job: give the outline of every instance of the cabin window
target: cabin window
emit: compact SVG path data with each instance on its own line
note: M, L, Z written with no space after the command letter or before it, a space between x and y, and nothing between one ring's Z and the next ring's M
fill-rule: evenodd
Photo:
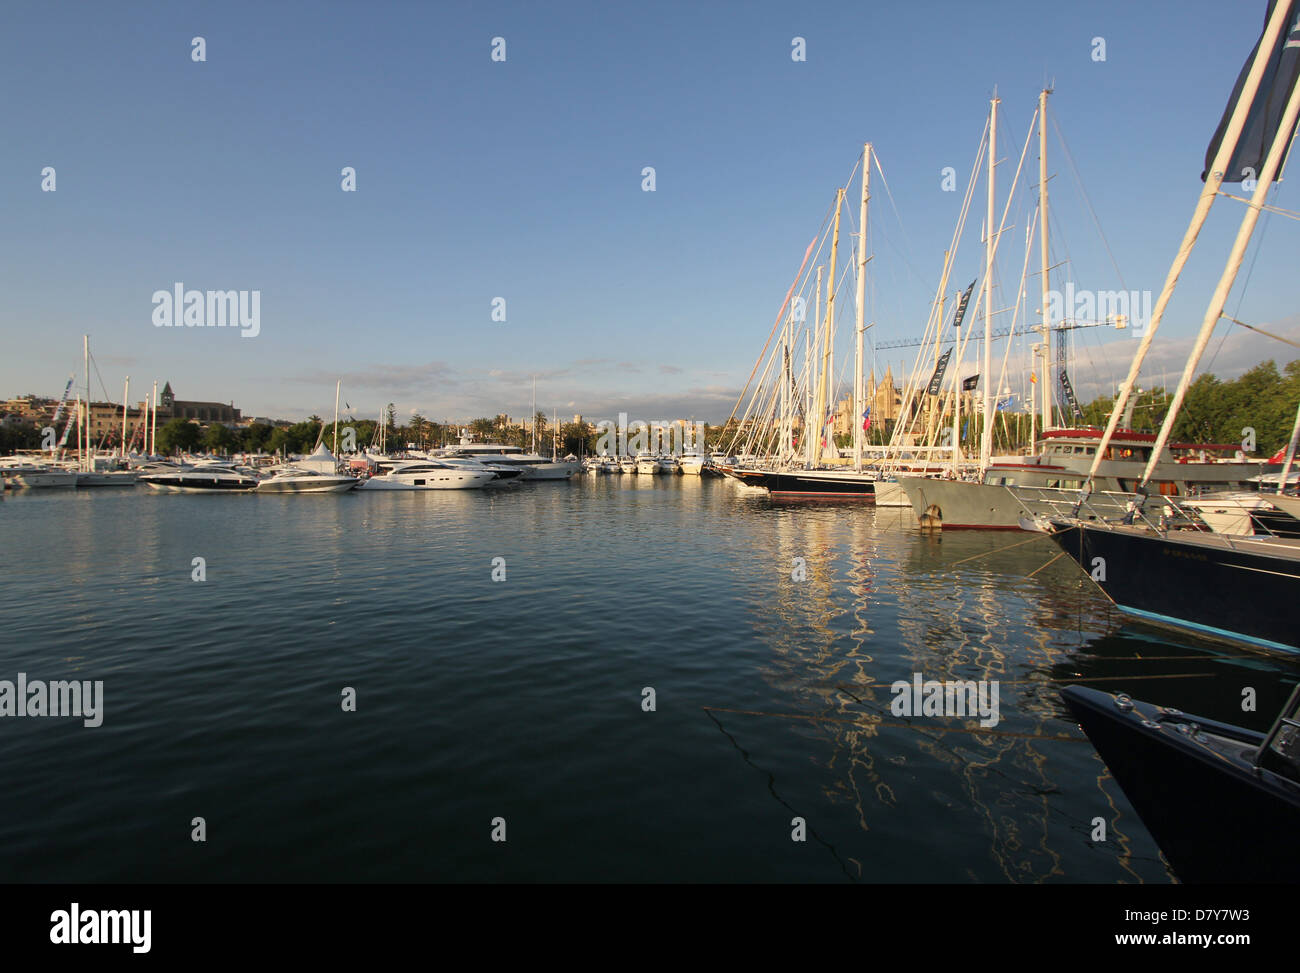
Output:
M422 486L426 484L426 479L415 479L412 483L416 486Z

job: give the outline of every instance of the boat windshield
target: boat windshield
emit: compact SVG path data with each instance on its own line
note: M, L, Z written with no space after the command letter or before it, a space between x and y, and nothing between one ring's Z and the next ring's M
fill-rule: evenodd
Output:
M1300 686L1297 686L1266 738L1257 758L1257 762L1260 767L1286 777L1300 784Z

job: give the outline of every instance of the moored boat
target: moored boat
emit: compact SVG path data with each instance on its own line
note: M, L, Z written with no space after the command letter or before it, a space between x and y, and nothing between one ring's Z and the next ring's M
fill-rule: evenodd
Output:
M397 463L387 472L381 475L373 476L361 483L358 489L371 491L384 490L448 490L481 488L495 478L495 473L485 469L469 469L448 463L429 460L415 460Z
M260 480L255 488L257 493L265 494L336 493L349 491L358 487L361 481L353 476L328 473L288 466L273 471L270 476Z
M194 466L180 467L170 470L146 473L139 477L139 481L160 492L202 493L243 492L254 490L259 485L259 478L250 470L219 463L207 463Z
M1300 825L1300 686L1295 690L1267 734L1088 688L1069 686L1061 696L1180 879L1187 883L1292 883L1300 867L1300 847L1289 840Z

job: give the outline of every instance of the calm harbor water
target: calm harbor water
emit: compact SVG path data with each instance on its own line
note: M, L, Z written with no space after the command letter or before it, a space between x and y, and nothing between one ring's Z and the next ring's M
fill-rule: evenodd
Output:
M0 500L0 678L104 680L104 724L90 729L75 719L0 719L0 881L632 881L1171 882L1152 839L1058 701L1057 689L1073 680L1264 729L1300 672L1295 663L1125 623L1048 541L1013 532L919 534L908 510L781 504L732 482L682 477L602 476L495 491L298 496L160 495L143 490L37 491ZM889 684L921 677L999 681L1001 720L992 732L970 732L971 720L891 715ZM1245 686L1257 689L1258 712L1240 712ZM206 819L207 841L190 840L194 817ZM807 841L791 841L793 817L806 820ZM343 688L356 689L356 713L342 710ZM642 711L642 688L654 687L656 711ZM493 818L505 818L506 842L492 841ZM206 581L192 581L194 557L205 558ZM1095 817L1106 819L1106 841L1092 840ZM493 558L505 558L506 579L493 582ZM792 580L795 558L805 559L806 580Z

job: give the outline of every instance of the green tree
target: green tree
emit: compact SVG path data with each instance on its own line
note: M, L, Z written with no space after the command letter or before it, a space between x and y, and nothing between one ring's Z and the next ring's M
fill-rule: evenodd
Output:
M208 426L203 435L202 442L205 448L209 451L216 454L227 454L235 444L236 439L231 430L224 425L214 422Z
M158 430L158 448L164 454L170 454L181 451L189 451L194 449L201 443L202 433L198 425L178 416L167 422L163 427Z

